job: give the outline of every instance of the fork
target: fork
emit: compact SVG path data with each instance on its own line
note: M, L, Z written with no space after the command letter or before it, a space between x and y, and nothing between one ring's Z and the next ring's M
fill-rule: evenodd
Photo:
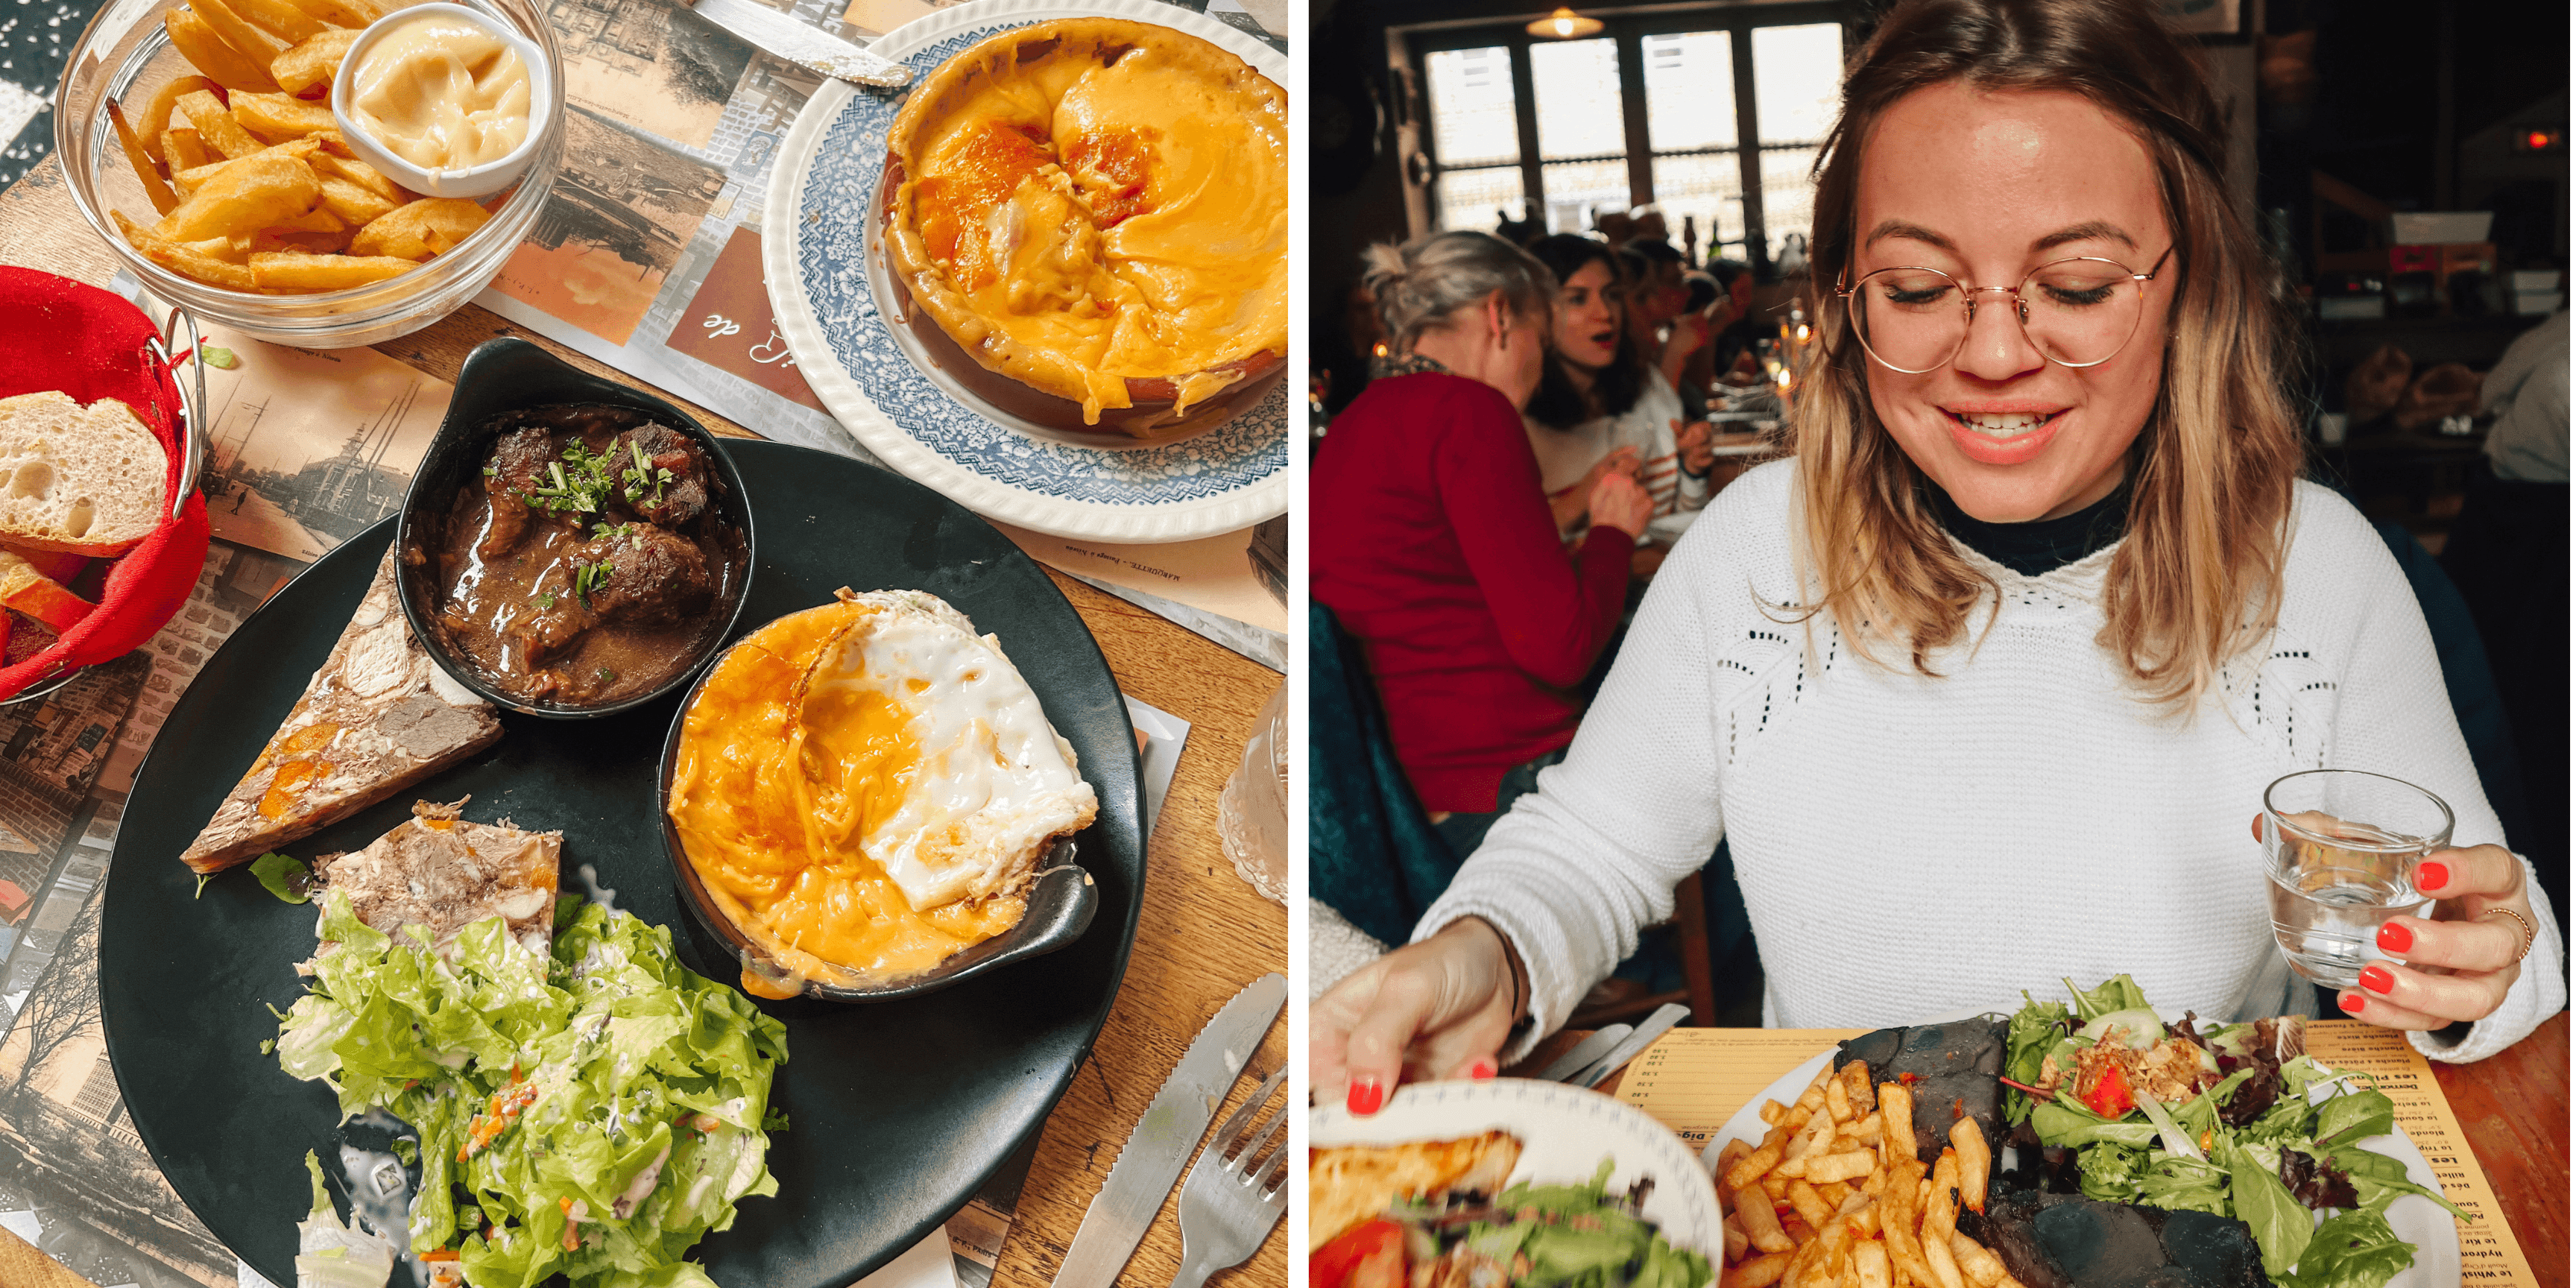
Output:
M1287 1106L1256 1121L1256 1112L1267 1108L1284 1083L1285 1068L1270 1075L1220 1127L1185 1179L1178 1208L1184 1255L1170 1288L1199 1288L1212 1273L1240 1265L1257 1250L1284 1213L1285 1140L1270 1148L1287 1119Z

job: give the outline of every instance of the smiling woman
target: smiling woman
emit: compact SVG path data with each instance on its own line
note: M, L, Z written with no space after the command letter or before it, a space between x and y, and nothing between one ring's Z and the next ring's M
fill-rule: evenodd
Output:
M2384 953L2334 1004L2444 1060L2476 1060L2518 1041L2565 1004L2560 939L2526 861L2509 852L2454 720L2429 635L2403 574L2358 512L2324 488L2302 482L2274 273L2226 197L2220 113L2195 59L2144 0L1900 0L1854 57L1818 177L1811 296L1820 352L1792 409L1794 458L1752 469L1717 496L1664 563L1567 755L1496 823L1401 949L1355 972L1313 1006L1309 1056L1315 1094L1366 1111L1400 1078L1472 1076L1523 1054L1675 908L1673 890L1726 839L1765 969L1764 1022L1785 1027L1895 1025L2117 973L2206 1018L2314 1013L2318 995L2281 958L2244 822L2276 779L2328 765L2397 777L2445 801L2457 826L2414 870L2416 895L2363 913Z

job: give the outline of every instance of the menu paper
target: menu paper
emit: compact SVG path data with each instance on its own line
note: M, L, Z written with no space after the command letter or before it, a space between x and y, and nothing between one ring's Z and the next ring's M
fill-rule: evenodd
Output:
M2478 1219L2458 1222L2462 1283L2508 1288L2539 1288L2535 1277L2427 1062L2399 1033L2354 1020L2312 1021L2307 1030L2309 1055L2331 1067L2367 1074L2394 1104L2397 1123L2425 1157L2449 1200ZM1871 1031L1859 1029L1763 1030L1675 1028L1629 1065L1616 1095L1664 1123L1695 1149L1704 1147L1734 1114L1799 1065L1839 1041Z

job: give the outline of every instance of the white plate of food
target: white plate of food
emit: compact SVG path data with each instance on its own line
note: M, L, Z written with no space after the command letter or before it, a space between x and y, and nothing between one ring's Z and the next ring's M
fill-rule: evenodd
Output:
M1082 412L1115 420L1113 410L1049 401L1039 383L1022 387L909 323L892 284L879 199L887 175L888 139L911 95L828 82L809 101L782 144L769 189L763 230L764 271L778 327L819 398L855 439L888 465L988 517L1062 537L1134 542L1182 541L1243 528L1285 512L1288 498L1288 404L1282 351L1256 378L1229 385L1186 375L1176 414L1182 426L1136 430L1145 438L1110 431L1108 424L1086 427ZM1127 20L1195 38L1276 84L1286 79L1286 58L1241 30L1158 0L1100 0L1080 7L1046 0L981 0L944 8L886 35L872 51L912 67L920 87L951 60L988 40L1060 18ZM1077 419L1069 427L1030 407L1073 405ZM1188 417L1194 400L1202 409L1223 403L1232 413L1221 418ZM1036 382L1041 363L1011 369ZM1284 302L1276 345L1285 350ZM1035 402L1012 399L1041 389Z
M1361 1118L1336 1105L1309 1111L1309 1253L1381 1215L1400 1195L1492 1194L1514 1185L1582 1185L1591 1182L1606 1160L1611 1167L1605 1190L1621 1197L1642 1181L1652 1181L1635 1208L1673 1247L1708 1258L1713 1271L1722 1239L1715 1195L1689 1150L1670 1129L1638 1109L1605 1095L1552 1082L1501 1079L1414 1084L1398 1089L1380 1113Z
M2385 1216L2393 1232L2414 1248L2414 1264L2386 1281L2386 1288L2447 1288L2460 1282L2460 1257L2457 1224L2440 1206L2422 1196L2408 1195L2393 1201ZM1701 1169L1714 1174L1722 1154L1735 1142L1757 1148L1770 1130L1761 1113L1766 1104L1794 1105L1832 1062L1839 1048L1829 1045L1795 1067L1747 1102L1711 1138L1700 1154ZM2402 1162L2408 1182L2440 1192L2440 1185L2426 1159L2399 1127L2387 1134L2358 1140L2359 1147ZM2007 1015L2017 1008L2006 1007L1989 1012L1963 1012L1930 1019L1926 1024L1943 1024L1984 1014ZM1997 1140L1995 1168L2013 1165L2013 1152ZM2320 1084L2310 1089L2312 1104L2332 1095L2331 1084ZM2180 1010L2157 1007L2158 1016L2170 1024L2184 1017Z

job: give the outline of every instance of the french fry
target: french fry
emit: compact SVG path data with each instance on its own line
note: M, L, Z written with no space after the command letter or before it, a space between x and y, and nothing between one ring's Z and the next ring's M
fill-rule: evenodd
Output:
M263 94L242 92L232 95L231 108L234 118L250 132L276 140L299 139L319 131L333 128L335 117L327 104L303 101L286 94Z
M1920 1247L1939 1288L1967 1288L1964 1277L1952 1254L1945 1238L1933 1239L1927 1231Z
M1740 1190L1752 1185L1781 1161L1789 1133L1787 1128L1775 1125L1766 1135L1762 1144L1740 1159L1735 1165L1723 1172L1722 1187L1731 1190Z
M309 255L337 255L346 253L353 236L352 230L344 229L331 232L286 231L274 229L263 230L250 239L243 262L248 263L250 255L265 253L297 253Z
M1766 1126L1776 1126L1785 1119L1787 1112L1786 1108L1775 1100L1766 1100L1758 1112L1759 1116Z
M111 99L106 108L122 149L158 214L166 215L178 205L179 198L126 119L119 105Z
M1955 1230L1957 1199L1955 1191L1959 1181L1959 1170L1955 1150L1945 1149L1934 1166L1931 1177L1929 1201L1925 1209L1923 1223L1923 1236L1927 1243L1936 1242L1946 1243L1949 1235Z
M217 235L244 235L303 214L319 203L320 185L303 162L288 156L251 157L224 167L205 181L178 207L151 230L157 235L176 241L191 241Z
M261 68L265 68L288 47L288 43L248 22L222 0L189 0L189 7L222 37L227 44Z
M205 166L219 159L203 146L201 137L194 128L183 127L165 131L163 138L163 153L172 170L175 183L179 173Z
M2007 1274L1999 1257L1966 1235L1955 1231L1950 1236L1949 1243L1953 1258L1964 1276L1980 1288L1994 1288Z
M1870 1173L1877 1161L1868 1151L1861 1150L1843 1153L1812 1155L1802 1161L1806 1164L1805 1178L1808 1183L1840 1182L1864 1177Z
M1750 1247L1750 1240L1731 1212L1722 1219L1723 1259L1730 1264L1741 1261ZM1721 1195L1731 1201L1731 1196L1721 1191Z
M1824 1229L1837 1210L1810 1184L1800 1179L1789 1186L1788 1199L1801 1218L1814 1228Z
M130 243L151 262L166 269L212 284L245 291L255 289L254 276L246 266L229 263L188 246L157 235L137 225L120 211L111 210L112 214Z
M395 204L362 187L336 175L321 175L320 180L322 186L324 207L352 228L360 227L392 211Z
M348 289L392 278L419 266L406 259L379 256L313 255L298 253L253 253L249 259L256 286L263 289L326 291Z
M1983 1213L1991 1174L1991 1151L1975 1119L1963 1116L1952 1127L1950 1138L1958 1160L1958 1187L1962 1203L1972 1211Z
M1892 1288L1891 1270L1886 1248L1881 1243L1867 1242L1853 1248L1854 1276L1860 1288Z
M214 160L203 166L177 172L173 176L174 182L183 184L190 190L202 185L232 166L275 158L283 158L300 162L313 151L314 145L310 140L290 140L238 158Z
M1875 1111L1857 1120L1852 1124L1848 1133L1850 1137L1872 1146L1879 1144L1883 1137L1884 1118L1882 1113Z
M176 108L198 132L206 145L224 157L237 159L262 151L271 145L255 138L245 130L213 93L201 91L182 96Z
M230 0L231 8L246 20L279 39L290 48L302 42L308 41L330 29L322 22L286 0Z
M1846 1084L1846 1093L1857 1114L1867 1115L1877 1108L1874 1090L1866 1063L1856 1061L1845 1066L1840 1075Z
M300 96L318 87L327 91L360 31L352 29L324 28L317 26L317 34L305 38L276 57L270 64L271 75L286 94ZM283 0L244 0L244 3L283 3Z
M297 7L315 19L329 26L357 30L368 26L392 7L378 4L371 0L289 0Z
M1878 1109L1884 1121L1882 1148L1891 1165L1900 1160L1910 1163L1918 1161L1913 1126L1913 1099L1911 1089L1900 1083L1885 1083L1878 1087Z
M162 149L163 137L170 127L170 118L179 98L187 93L210 90L215 87L213 82L202 76L185 75L173 78L159 86L147 101L140 118L138 132L144 141L146 149L156 161L170 161Z
M1719 1195L1721 1211L1731 1211L1732 1191L1723 1186L1722 1179L1735 1163L1752 1152L1752 1146L1740 1139L1728 1141L1722 1148L1712 1174L1712 1179Z
M1720 1278L1719 1288L1766 1288L1778 1282L1795 1256L1791 1250L1782 1250L1753 1258L1739 1265L1728 1268Z
M1801 1218L1793 1214L1781 1219L1782 1228L1797 1247L1802 1248L1815 1240L1818 1232Z
M421 198L399 207L365 226L352 245L357 254L424 260L452 249L489 219L491 213L473 201L457 198Z
M234 48L206 20L188 8L174 8L165 12L162 19L173 46L206 77L227 89L274 93L279 87L266 70L265 62L250 58Z
M1776 1205L1785 1201L1787 1188L1793 1178L1775 1168L1774 1170L1760 1179L1758 1186Z
M1835 1077L1826 1083L1824 1109L1836 1124L1852 1121L1856 1116L1851 1104L1845 1080Z
M1736 1214L1747 1238L1753 1247L1767 1253L1790 1251L1796 1246L1786 1233L1769 1198L1757 1187L1739 1187L1735 1194Z

